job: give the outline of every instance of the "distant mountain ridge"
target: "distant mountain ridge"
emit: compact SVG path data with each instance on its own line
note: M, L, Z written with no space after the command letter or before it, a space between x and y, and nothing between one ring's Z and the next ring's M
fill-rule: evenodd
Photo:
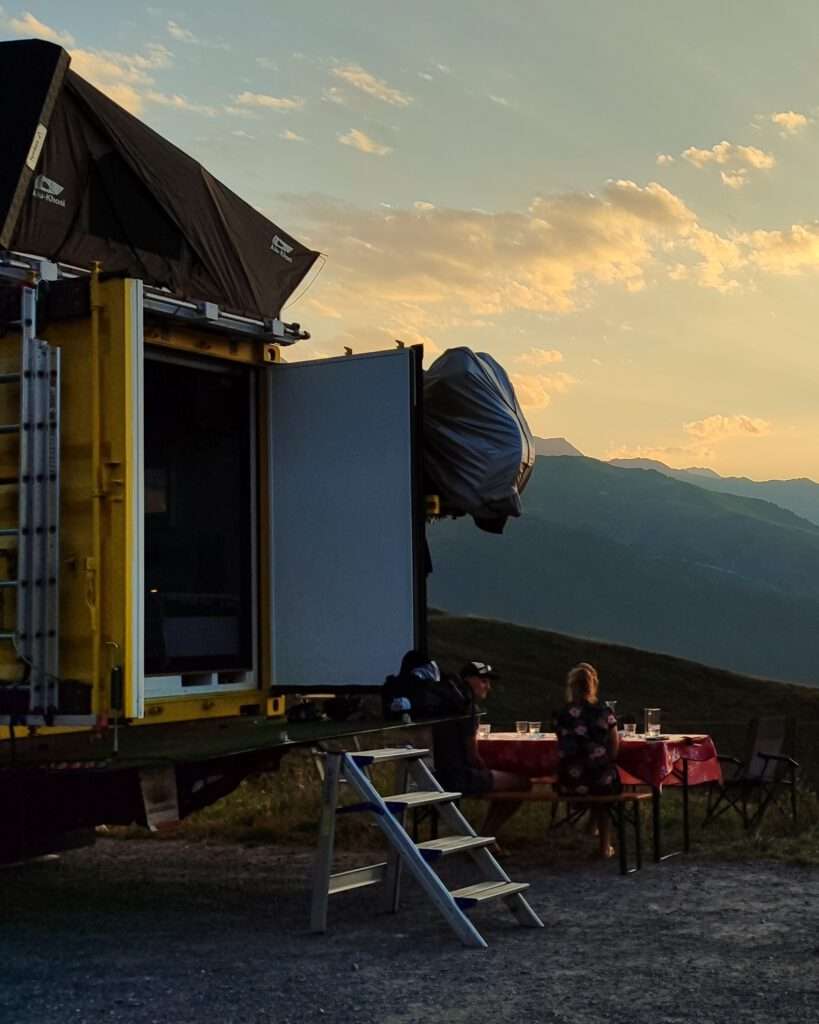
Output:
M583 457L558 457L538 459L524 498L524 517L509 522L503 537L486 536L465 520L438 523L428 531L434 569L429 586L430 603L454 613L481 615L562 632L656 650L745 673L819 685L819 526L767 501L706 489L698 480L680 481L658 471L637 472Z
M534 437L536 455L547 456L581 456L584 454L580 451L563 437L544 438Z
M706 489L769 501L819 525L819 484L807 478L781 480L755 481L745 477L723 477L709 469L694 467L683 469L674 469L657 460L647 459L613 459L608 464L626 469L652 470L681 481L689 482Z

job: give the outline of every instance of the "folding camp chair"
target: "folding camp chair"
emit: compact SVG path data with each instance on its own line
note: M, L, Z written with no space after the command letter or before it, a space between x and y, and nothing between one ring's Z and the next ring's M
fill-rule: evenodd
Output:
M795 826L797 821L796 773L800 765L793 759L795 739L795 720L791 718L751 719L748 727L745 755L742 760L720 755L719 760L723 768L724 780L710 785L704 826L731 809L739 814L747 831L757 830L768 807L790 793L790 813Z

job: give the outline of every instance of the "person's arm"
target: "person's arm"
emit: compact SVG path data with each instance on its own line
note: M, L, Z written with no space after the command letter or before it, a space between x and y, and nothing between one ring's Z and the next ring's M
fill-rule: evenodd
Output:
M612 760L616 762L619 751L620 739L616 720L609 726L608 743L609 741L610 755Z

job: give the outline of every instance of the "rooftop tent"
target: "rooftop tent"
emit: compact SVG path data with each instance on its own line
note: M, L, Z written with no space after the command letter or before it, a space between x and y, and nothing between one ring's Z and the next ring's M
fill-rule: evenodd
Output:
M70 70L68 53L53 43L34 41L0 42L0 123L4 140L0 160L0 247L86 268L98 260L105 272L121 273L170 290L180 298L217 303L228 312L252 317L275 318L319 255L305 247L211 176L207 170Z

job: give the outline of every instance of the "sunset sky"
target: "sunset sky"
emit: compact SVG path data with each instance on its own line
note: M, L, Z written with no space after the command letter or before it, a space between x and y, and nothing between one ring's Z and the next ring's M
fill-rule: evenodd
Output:
M227 184L297 237L326 254L326 263L284 312L313 332L304 357L423 341L430 359L441 349L460 344L495 355L511 373L533 429L542 436L562 435L595 458L640 455L757 479L819 475L819 6L806 0L776 7L767 0L665 2L434 0L306 0L288 5L260 1L147 8L120 0L34 3L0 7L0 38L42 37L65 44L74 69L203 163Z

